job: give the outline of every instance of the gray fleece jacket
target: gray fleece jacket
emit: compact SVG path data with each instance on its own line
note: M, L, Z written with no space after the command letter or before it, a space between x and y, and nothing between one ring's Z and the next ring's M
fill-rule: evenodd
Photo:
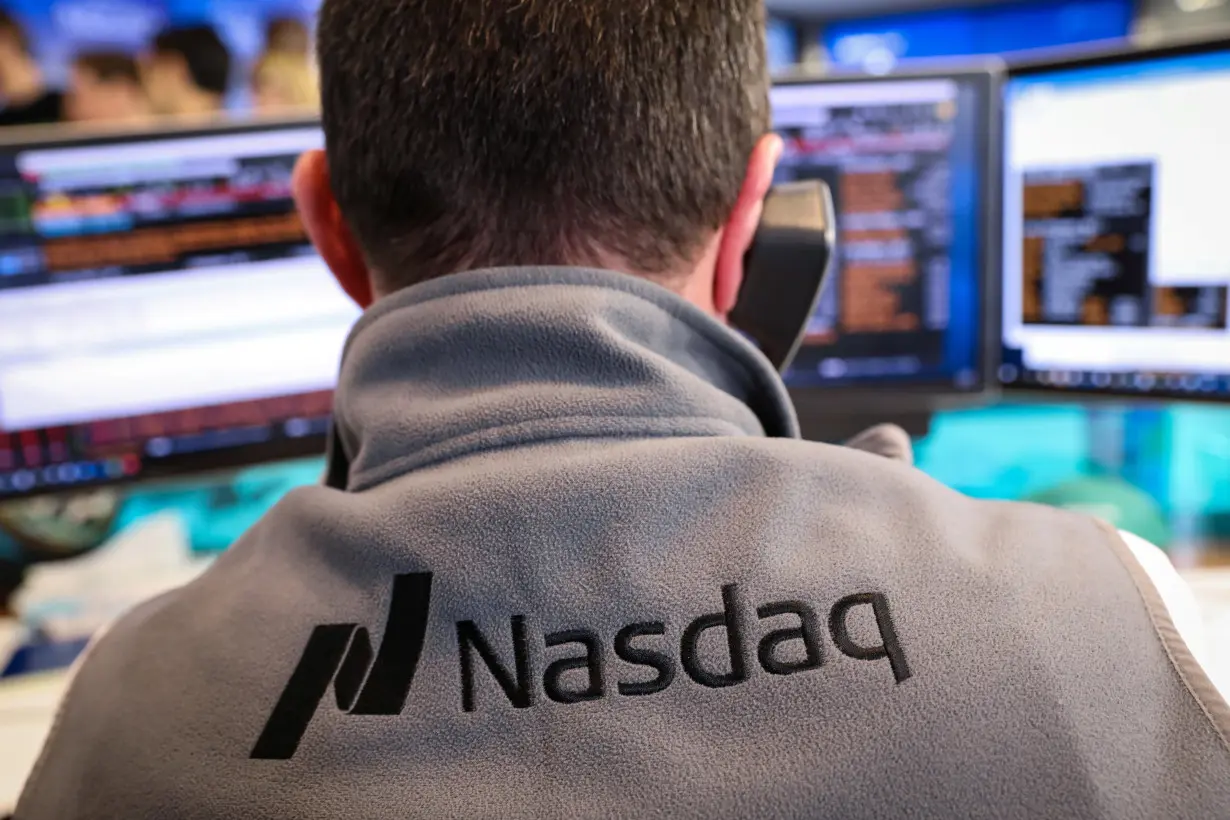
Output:
M1188 654L1149 582L1115 534L1088 519L1044 508L969 500L894 459L801 441L784 385L762 357L738 336L657 285L611 272L563 269L511 269L454 275L400 292L367 311L347 344L336 401L336 445L327 484L292 492L194 584L137 608L89 652L17 812L19 820L62 818L848 818L1230 818L1230 711Z

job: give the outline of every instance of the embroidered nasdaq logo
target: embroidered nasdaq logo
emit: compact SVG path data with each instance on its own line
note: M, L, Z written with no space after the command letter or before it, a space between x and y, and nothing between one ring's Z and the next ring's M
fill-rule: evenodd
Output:
M332 683L338 709L353 715L398 715L403 711L420 659L426 635L432 583L432 573L413 573L395 577L385 631L374 657L368 630L359 624L329 624L315 627L300 658L251 753L253 759L288 759L293 757L306 730Z
M826 662L825 631L840 654L859 661L884 661L898 685L912 676L885 594L868 592L846 596L829 608L827 622L810 602L795 599L750 606L737 583L721 587L721 611L689 618L678 639L671 638L664 620L640 620L613 630L613 653L620 663L613 665L598 630L589 627L543 632L537 640L526 615L509 616L507 630L482 630L474 620L456 622L454 629L461 711L478 711L480 689L518 710L541 703L540 694L558 705L601 700L616 692L620 697L644 697L664 691L676 682L680 669L695 685L723 690L747 682L757 666L770 676L785 677L820 669ZM351 715L399 715L405 708L426 640L432 583L430 572L396 576L386 628L375 654L366 628L356 624L329 624L315 627L250 756L255 759L286 760L294 756L314 715L332 685L338 710Z

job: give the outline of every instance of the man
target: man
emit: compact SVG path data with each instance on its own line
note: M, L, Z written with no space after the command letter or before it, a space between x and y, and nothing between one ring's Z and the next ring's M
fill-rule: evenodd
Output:
M227 48L213 28L205 25L166 29L155 38L151 52L142 63L142 73L151 102L156 113L163 116L186 117L210 116L223 110L230 80L231 58Z
M0 127L47 124L59 122L62 118L63 96L47 87L42 70L32 52L27 34L21 24L10 13L0 10L0 93L4 106L0 111Z
M92 52L78 55L72 65L70 88L65 100L65 110L68 121L81 122L115 121L137 123L149 118L152 114L150 99L142 83L138 66L130 56L118 52Z
M965 499L896 459L796 440L797 423L781 381L761 355L725 326L781 146L770 127L760 0L521 0L325 0L318 28L327 151L304 156L294 182L304 222L343 289L366 307L344 351L327 484L293 492L195 584L136 609L96 644L81 667L17 817L516 818L638 817L1029 818L1221 817L1230 803L1230 711L1192 655L1146 571L1116 532L1069 512Z

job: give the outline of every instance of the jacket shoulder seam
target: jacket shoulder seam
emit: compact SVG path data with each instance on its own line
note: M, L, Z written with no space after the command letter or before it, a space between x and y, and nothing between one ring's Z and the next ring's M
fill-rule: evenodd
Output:
M1166 654L1190 695L1208 719L1226 751L1230 753L1230 706L1213 683L1207 672L1198 662L1174 623L1169 611L1154 584L1117 531L1106 522L1098 520L1097 524L1109 537L1112 551L1127 570L1144 603L1150 620Z

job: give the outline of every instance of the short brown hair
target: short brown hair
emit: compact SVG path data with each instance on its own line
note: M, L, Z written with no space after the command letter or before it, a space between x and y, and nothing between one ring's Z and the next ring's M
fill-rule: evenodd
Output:
M645 274L663 273L696 255L707 235L725 221L736 200L754 144L770 127L762 0L324 0L318 30L324 122L333 193L370 261L395 288L467 268L522 264L585 264L613 254Z

